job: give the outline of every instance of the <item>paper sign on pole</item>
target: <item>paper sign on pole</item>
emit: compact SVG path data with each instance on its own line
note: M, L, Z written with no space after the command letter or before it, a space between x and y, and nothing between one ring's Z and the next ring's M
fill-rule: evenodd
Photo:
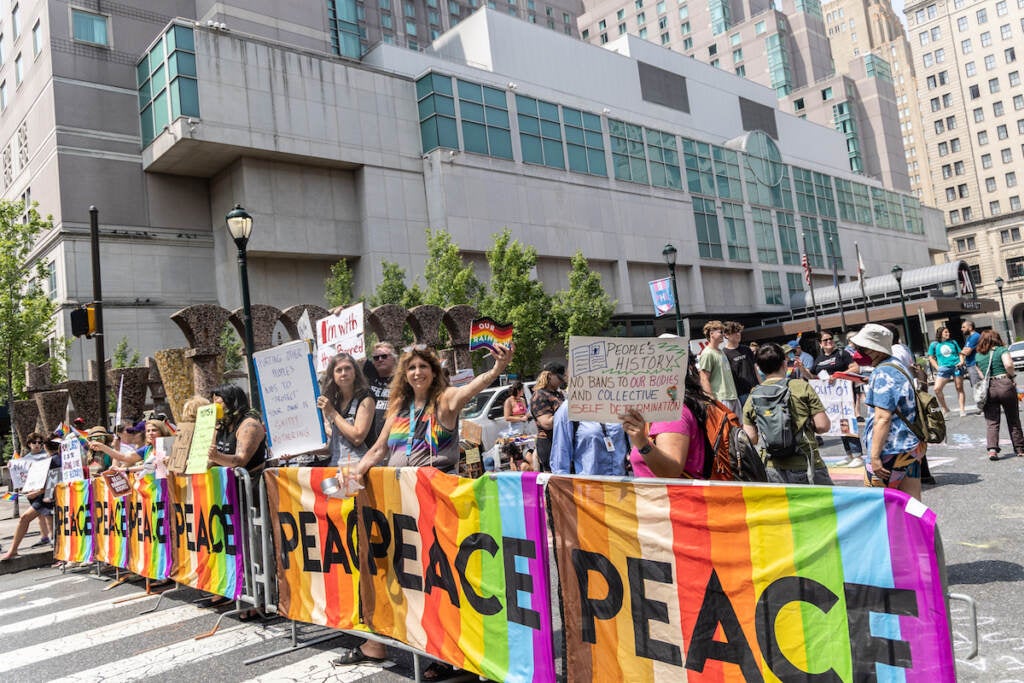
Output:
M616 422L620 414L631 408L638 410L648 422L676 420L680 418L688 356L686 339L679 337L657 338L621 338L571 337L569 347L569 377L567 393L569 420Z
M210 446L213 445L216 432L217 408L216 403L198 408L197 416L185 474L201 474L207 471L207 466Z
M831 422L830 430L823 435L836 436L858 436L858 426L854 404L853 382L846 380L840 380L824 381L816 379L808 382L824 404L825 411Z
M67 483L75 481L79 481L85 479L82 463L83 454L81 440L73 433L62 440L60 449L61 457L61 482Z
M316 338L318 345L316 359L316 371L321 372L325 370L331 358L340 353L347 353L357 360L365 358L364 313L363 303L361 302L317 322Z
M300 340L301 339L312 341L315 343L316 337L312 325L308 309L307 308L297 322L297 329Z
M267 432L267 445L273 448L275 457L296 455L322 449L326 446L327 440L321 411L317 407L319 388L308 343L304 340L296 340L274 348L255 353L253 357Z
M122 404L123 394L124 376L122 373L120 380L115 414L114 429L120 429L122 417Z

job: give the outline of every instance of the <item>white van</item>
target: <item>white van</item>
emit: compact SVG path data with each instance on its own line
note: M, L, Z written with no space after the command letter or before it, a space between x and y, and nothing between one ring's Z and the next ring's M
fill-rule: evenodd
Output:
M472 422L481 428L482 436L481 451L486 451L492 448L495 442L510 426L504 418L504 402L509 397L510 385L487 387L469 401L463 409L461 415L461 420L465 422ZM537 428L533 419L521 424L524 434L536 434ZM525 391L525 399L529 407L532 394L532 388L535 382L524 383Z

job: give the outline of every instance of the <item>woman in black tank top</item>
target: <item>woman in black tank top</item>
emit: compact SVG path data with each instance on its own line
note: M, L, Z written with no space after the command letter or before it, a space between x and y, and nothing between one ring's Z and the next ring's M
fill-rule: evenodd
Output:
M257 412L250 409L249 400L243 390L233 385L222 385L212 391L212 401L224 405L224 416L218 423L215 442L211 447L209 453L210 464L230 467L244 467L251 475L262 471L266 461L266 431Z

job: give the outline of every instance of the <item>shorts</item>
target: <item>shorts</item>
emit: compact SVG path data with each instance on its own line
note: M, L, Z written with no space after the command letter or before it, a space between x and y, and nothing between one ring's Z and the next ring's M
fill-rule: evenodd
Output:
M796 470L778 469L770 466L766 468L768 482L782 484L804 484L813 483L814 485L833 486L834 482L832 481L828 472L827 467L815 467L813 474L814 482L808 482L808 473L806 468Z
M961 376L960 369L956 366L940 366L937 370L937 375L939 378L950 379Z
M887 479L874 475L871 469L869 460L865 459L866 482L868 486L877 487L897 488L903 479L921 479L920 449L915 449L914 451L882 456L883 466L891 472Z
M52 516L54 509L54 502L44 502L41 495L31 500L30 503L31 507L41 516Z

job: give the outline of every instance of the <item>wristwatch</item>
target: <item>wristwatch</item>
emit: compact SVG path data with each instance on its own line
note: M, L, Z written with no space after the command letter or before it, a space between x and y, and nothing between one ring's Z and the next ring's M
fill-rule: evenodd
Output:
M648 441L648 444L643 447L638 449L638 452L642 455L646 455L650 453L653 447L653 443Z

